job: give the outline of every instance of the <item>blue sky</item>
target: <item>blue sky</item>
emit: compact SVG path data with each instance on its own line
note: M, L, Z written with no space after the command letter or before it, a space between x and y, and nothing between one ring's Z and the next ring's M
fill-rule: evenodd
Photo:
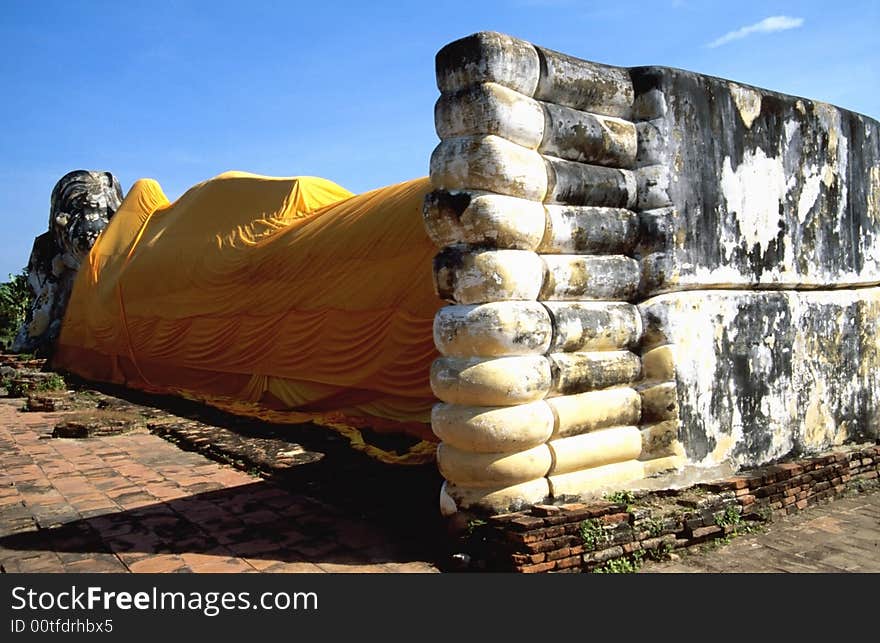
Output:
M586 59L620 66L666 65L714 75L828 102L880 119L880 4L876 0L810 1L606 0L602 2L555 0L372 2L166 1L0 1L0 72L4 90L0 105L0 280L25 267L34 237L47 229L49 195L56 180L71 169L110 170L118 176L125 192L138 177L154 177L173 200L197 182L231 169L281 176L320 175L358 192L428 174L428 158L437 141L433 126L433 105L438 95L434 80L434 53L446 43L479 30L500 31Z

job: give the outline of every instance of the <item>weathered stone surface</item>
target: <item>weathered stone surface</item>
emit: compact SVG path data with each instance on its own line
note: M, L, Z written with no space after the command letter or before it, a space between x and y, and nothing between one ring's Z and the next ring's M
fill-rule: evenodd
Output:
M429 236L438 247L463 243L501 249L536 250L545 236L545 207L539 202L480 191L455 191L437 190L426 195L423 211L423 217Z
M485 453L500 453L522 451L546 442L554 430L554 414L547 402L542 400L536 402L514 406L493 407L464 405L438 403L432 408L431 424L433 432L443 441L462 450Z
M644 464L634 459L622 462L615 463L548 477L551 495L555 498L564 498L568 496L579 496L598 495L606 491L617 489L622 485L644 477Z
M639 210L649 210L663 208L671 205L672 201L669 194L669 189L671 178L669 169L664 164L642 166L634 171L638 191L636 205Z
M434 259L433 266L436 292L441 299L461 304L472 304L506 300L532 300L537 299L544 281L545 266L540 256L532 252L517 250L483 250L466 246L450 246L443 249Z
M435 61L437 85L441 92L455 92L473 85L488 82L498 83L531 97L538 83L539 71L538 54L530 43L500 33L484 31L457 40L445 46L437 53Z
M667 457L649 458L642 461L644 477L648 477L674 470L680 470L685 467L687 460L685 456L665 456Z
M815 452L844 442L877 438L880 422L880 287L829 291L709 291L667 294L650 299L639 306L647 328L670 343L642 355L646 376L664 380L676 377L681 439L689 462L710 465L730 459L740 466L753 466L789 455Z
M430 382L432 390L439 399L448 403L475 406L502 406L524 404L542 399L550 389L551 383L550 361L544 355L531 355L487 359L442 357L435 360L431 367Z
M542 47L535 47L540 60L540 78L534 93L535 98L585 111L624 118L628 117L634 98L634 90L628 71L623 68L604 65L580 59Z
M482 488L464 487L447 482L443 483L440 494L440 504L442 515L450 515L463 509L473 508L498 513L504 513L510 511L519 511L532 504L538 504L548 499L550 495L550 489L547 478L541 478L508 487Z
M547 309L538 302L524 301L510 301L471 305L444 306L435 315L433 331L435 345L442 355L460 357L487 357L532 354L543 354L548 350L553 334L553 328Z
M467 487L489 487L510 486L543 477L550 469L552 462L551 451L545 443L520 452L510 453L492 453L470 452L458 449L442 442L437 448L437 462L441 473L446 480L458 486Z
M641 363L638 356L629 351L598 351L590 352L554 353L549 355L552 373L552 392L564 395L573 394L632 382L638 378L641 370Z
M633 172L625 169L612 168L566 160L550 156L544 156L546 179L545 184L537 183L525 198L540 198L549 203L627 208L635 207L637 200L637 181ZM516 159L517 166L501 167L497 161L483 163L482 158L490 156L480 151L480 169L485 165L497 166L499 171L518 178L527 176L537 182L537 171L529 164L526 170L526 159ZM525 196L524 189L517 182L510 190L515 190L518 196ZM542 197L536 197L543 187Z
M538 151L544 154L572 161L614 167L631 167L635 160L637 151L637 131L634 124L625 120L581 111L552 103L537 103L543 107L545 127Z
M625 70L583 61L534 46L540 74L533 88L531 62L523 63L521 78L511 71L515 59L530 60L528 43L476 35L470 40L478 82L501 82L521 93L475 87L460 94L462 106L441 109L446 135L468 135L438 155L436 186L452 190L487 190L544 203L544 231L536 246L538 211L500 226L492 215L463 235L459 219L469 204L446 208L437 239L537 251L545 266L537 298L547 309L553 332L546 352L553 378L543 403L553 414L554 467L549 486L555 497L584 493L691 464L748 466L853 440L875 439L880 431L877 333L880 316L880 123L831 106L674 69L648 67ZM530 299L536 272L530 267L529 292L513 293L511 274L487 260L480 270L468 272L465 281L502 299ZM638 453L618 453L623 462L597 466L614 448L575 448L639 424ZM546 166L543 180L527 147L535 147ZM536 336L528 351L544 348L543 316ZM538 141L536 106L542 109L544 130ZM491 135L508 137L522 146L497 142ZM495 330L480 333L496 343ZM637 316L629 302L642 301ZM638 392L626 386L640 378ZM514 123L514 107L525 115Z
M555 302L547 301L542 303L549 312L553 328L553 335L549 348L550 352L566 352L633 348L638 343L642 333L642 321L637 307L631 304L620 302Z
M636 245L640 228L639 215L628 209L581 206L546 205L546 231L537 249L538 252L548 254L608 254L612 253L629 254Z
M624 426L598 430L570 437L552 440L548 444L553 455L553 462L549 475L556 475L621 462L638 458L642 450L642 436L637 426Z
M676 382L672 381L655 383L639 387L638 391L641 397L642 416L643 422L654 422L678 418Z
M545 133L545 110L538 101L496 83L484 83L464 89L458 93L441 95L435 106L435 128L440 139L491 134L499 136L524 147L535 149L540 145Z
M644 424L641 429L641 452L640 459L644 460L672 456L684 456L684 450L678 438L679 426L677 419L649 424Z
M77 170L68 173L59 180L52 191L49 218L49 230L35 239L28 266L28 283L34 295L34 303L12 344L12 351L49 355L58 336L77 271L100 233L107 225L122 201L122 192L118 180L109 172Z
M663 118L634 123L637 133L637 151L634 163L635 167L641 167L659 164L665 162L666 152L666 138L668 134L668 124Z
M602 390L548 398L546 402L552 409L556 419L552 434L554 438L563 438L610 427L632 425L639 423L641 415L641 398L634 389L627 387L616 387Z
M638 261L622 255L540 255L547 269L545 279L538 298L542 300L596 300L627 301L636 295L640 277Z
M644 380L658 382L673 380L676 375L676 346L665 344L642 353L641 357L642 363L642 376ZM649 319L650 323L646 325L646 332L649 327L652 333L658 334L663 333L664 341L668 334L663 332L653 319ZM639 308L648 314L648 309Z
M449 191L460 190L484 190L542 202L548 194L548 172L544 158L537 151L526 148L494 135L478 135L444 139L433 151L430 162L430 180L435 188ZM603 168L609 175L602 184L590 190L589 194L605 195L619 202L622 198L619 194L621 180L609 174L618 171ZM568 187L570 191L580 194L587 188ZM606 205L602 202L589 204ZM569 183L563 183L563 190ZM607 205L621 205L616 202Z
M650 284L647 293L733 285L764 284L777 287L876 284L880 279L880 192L871 179L880 173L880 125L873 119L825 104L675 69L650 67L631 69L640 114L652 118L651 126L639 125L640 133L655 132L640 139L639 164L655 163L641 170L640 206L657 207L665 192L675 210L674 229L667 244L668 268L662 278ZM659 172L660 165L668 169L668 181Z

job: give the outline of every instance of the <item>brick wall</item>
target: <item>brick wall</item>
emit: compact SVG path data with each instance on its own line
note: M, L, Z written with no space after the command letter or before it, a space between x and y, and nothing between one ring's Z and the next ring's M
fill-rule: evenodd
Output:
M696 545L741 531L749 524L765 522L776 516L792 513L841 495L854 488L877 485L880 468L880 445L871 445L746 471L722 480L701 484L684 490L653 492L628 498L626 503L603 500L585 504L536 505L520 512L494 515L485 519L472 519L461 537L460 548L470 559L470 569L527 573L550 572L586 572L607 569L609 561L626 560L631 562L650 557L662 558L672 550Z

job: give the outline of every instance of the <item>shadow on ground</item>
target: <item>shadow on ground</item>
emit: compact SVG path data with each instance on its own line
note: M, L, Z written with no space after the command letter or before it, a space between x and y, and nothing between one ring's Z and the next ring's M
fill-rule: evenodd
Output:
M392 525L354 520L334 507L329 507L309 498L295 496L276 484L264 480L245 485L192 495L179 499L68 522L55 528L19 533L0 538L0 548L22 551L54 551L64 559L64 554L118 554L128 563L156 554L203 554L289 562L305 561L362 565L388 562L429 561L436 555L439 542L432 543L432 532L419 529L400 530Z
M438 496L442 479L435 464L396 466L381 463L352 448L347 439L331 430L311 424L275 424L227 413L203 404L167 395L155 395L108 384L84 381L65 373L67 384L78 394L98 393L104 404L130 404L146 418L148 429L183 448L261 476L249 485L199 492L183 498L162 502L147 498L150 503L118 512L80 518L52 528L13 534L0 539L0 547L12 550L55 551L60 555L123 554L135 560L139 554L225 554L255 559L263 557L283 561L317 560L345 563L367 563L419 560L443 566L449 547L445 524L438 511ZM369 433L365 438L386 450L404 450L415 441L407 436L389 436Z

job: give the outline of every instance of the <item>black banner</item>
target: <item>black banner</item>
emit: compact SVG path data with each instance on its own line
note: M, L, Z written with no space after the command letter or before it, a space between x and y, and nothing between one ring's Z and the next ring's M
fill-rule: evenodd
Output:
M741 623L746 595L755 615L764 609L755 602L756 576L542 574L531 576L507 574L357 574L276 574L141 574L7 574L0 576L1 641L48 636L138 640L142 637L194 635L224 640L283 635L301 640L343 634L405 640L451 629L460 633L453 639L470 640L474 631L516 635L557 639L562 631L587 633L608 630L632 635L640 631L674 633L681 622L692 626L702 618L724 619L736 612ZM757 594L777 604L804 590L804 577L764 574ZM817 574L805 584L823 588L823 613L831 617L835 592L855 581L853 576L837 578ZM855 610L859 593L849 590L846 607Z

